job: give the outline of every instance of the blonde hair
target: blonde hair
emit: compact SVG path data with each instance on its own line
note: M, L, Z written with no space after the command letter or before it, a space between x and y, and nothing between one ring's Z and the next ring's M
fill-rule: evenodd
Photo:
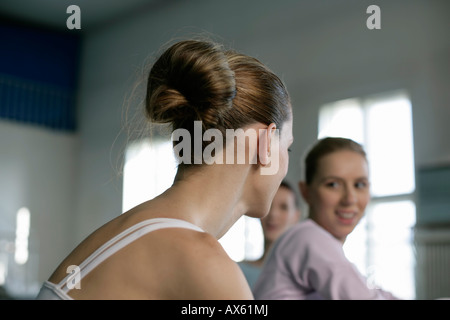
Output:
M312 181L317 172L319 164L320 159L329 154L335 152L339 151L346 150L352 151L362 155L367 161L366 151L365 153L363 146L356 142L350 139L339 137L327 137L317 141L314 145L309 151L305 159L305 178L307 185L311 184Z

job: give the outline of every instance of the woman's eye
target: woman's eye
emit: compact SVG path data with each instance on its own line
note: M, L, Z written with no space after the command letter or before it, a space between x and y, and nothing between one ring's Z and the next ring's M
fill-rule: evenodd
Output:
M355 185L355 187L359 189L366 188L368 184L365 182L357 182Z
M328 182L327 181L326 186L332 188L336 188L340 185L338 184L340 183L336 182L332 181L334 182Z

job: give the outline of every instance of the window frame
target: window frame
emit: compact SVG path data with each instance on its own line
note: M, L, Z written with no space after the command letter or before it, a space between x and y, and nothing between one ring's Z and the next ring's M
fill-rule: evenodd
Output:
M364 270L361 270L361 265L357 268L366 275L369 283L371 276L371 269L374 265L374 258L375 244L371 238L371 228L374 228L371 224L371 212L370 208L380 204L393 203L409 201L413 204L415 213L414 226L417 220L416 215L417 206L416 195L417 190L415 172L413 119L411 101L409 94L406 90L391 91L357 97L348 98L324 104L319 108L318 117L318 122L317 139L329 136L321 123L321 114L325 108L339 107L343 103L348 100L351 104L355 103L361 111L362 117L362 141L357 141L357 139L345 135L341 135L353 139L362 144L367 152L369 141L369 108L377 101L401 98L405 98L410 102L411 122L411 136L413 176L413 184L411 192L402 192L393 194L381 195L376 195L371 190L371 197L363 219L365 219L363 228L365 244L364 257L359 263L363 261ZM414 242L412 236L409 245L414 255ZM416 296L416 292L412 292L413 298ZM371 161L369 153L368 156L369 164ZM416 286L413 279L413 286ZM413 236L413 229L411 233ZM412 268L414 271L414 264Z

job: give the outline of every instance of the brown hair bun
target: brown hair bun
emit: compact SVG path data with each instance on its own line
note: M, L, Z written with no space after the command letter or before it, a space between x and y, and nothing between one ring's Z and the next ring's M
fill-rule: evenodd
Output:
M159 123L172 123L173 129L182 128L187 121L201 120L205 127L212 127L220 122L221 113L232 107L232 102L236 92L234 73L229 67L227 58L221 46L215 43L192 40L186 40L174 44L162 54L153 66L148 76L146 102L145 104L147 116L153 121Z

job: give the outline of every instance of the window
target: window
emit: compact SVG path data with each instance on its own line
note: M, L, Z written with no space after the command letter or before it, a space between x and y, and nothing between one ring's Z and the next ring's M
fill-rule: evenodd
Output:
M122 213L141 203L155 197L163 192L172 185L177 169L177 163L173 153L172 144L171 140L162 140L156 141L145 140L132 143L127 147L125 158L123 189L123 198ZM263 240L262 231L259 219L247 217L241 217L219 241L229 255L233 260L238 261L245 259L255 259L262 255L263 249Z
M26 263L28 259L29 253L28 248L28 244L30 228L30 213L28 208L24 207L19 209L16 216L16 227L15 250L15 263L22 265Z
M344 251L348 257L368 279L369 285L377 285L403 299L415 299L414 273L413 228L415 224L415 210L414 195L415 187L411 106L407 93L398 91L373 96L343 100L325 105L320 109L318 138L329 136L338 136L352 139L362 144L366 150L369 164L372 198L360 223L349 236L344 246Z
M177 165L172 150L172 142L163 140L157 141L144 140L132 143L127 147L125 158L123 188L123 198L122 213L145 201L152 199L166 190L173 182L176 172Z
M259 219L245 216L242 216L229 230L219 241L223 245L224 249L233 260L237 262L244 260L256 260L262 256L264 248L263 249L264 243L263 234L261 224Z

